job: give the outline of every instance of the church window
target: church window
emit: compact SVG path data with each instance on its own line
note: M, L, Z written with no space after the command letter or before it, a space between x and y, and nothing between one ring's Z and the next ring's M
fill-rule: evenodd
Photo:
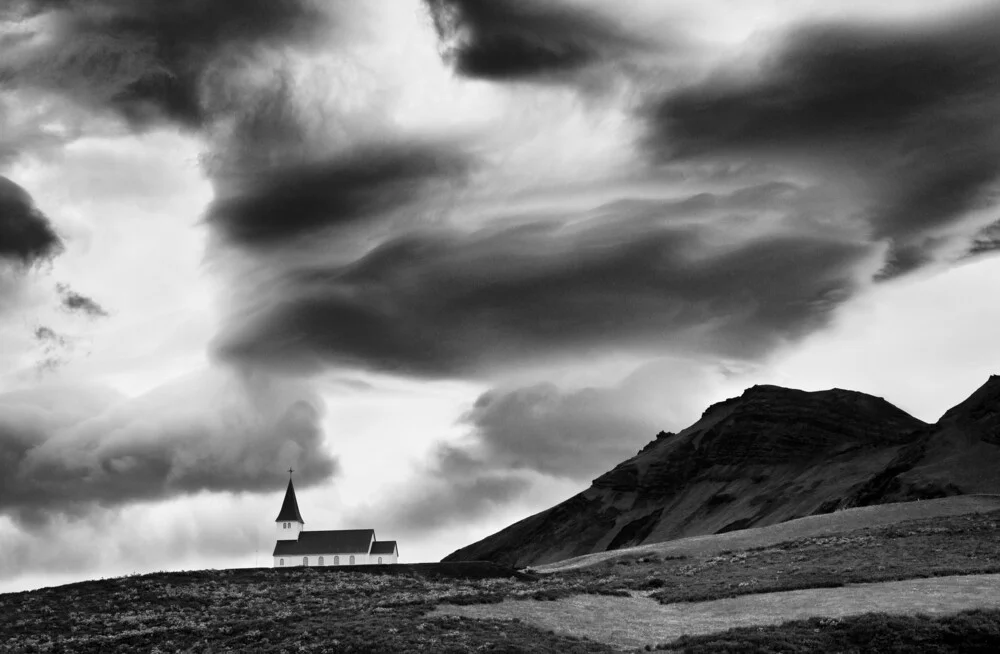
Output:
M334 556L334 564L335 566L340 564L339 561L339 556Z
M279 564L280 566L284 566L284 559L282 558L279 559Z
M318 564L319 566L323 566L324 564L324 557L322 556L320 556L318 560Z
M354 565L355 563L355 557L354 555L350 555L349 559L349 563L350 565Z
M303 557L303 566L308 566L308 557Z
M382 557L378 557L378 563L381 564L383 563L383 561Z

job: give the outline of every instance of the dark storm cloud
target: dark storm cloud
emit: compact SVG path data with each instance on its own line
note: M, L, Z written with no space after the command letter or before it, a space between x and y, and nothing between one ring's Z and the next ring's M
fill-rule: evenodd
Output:
M412 234L387 241L351 264L292 274L272 289L258 293L237 325L221 337L220 346L224 355L298 369L339 363L397 372L428 375L474 374L560 355L590 351L660 351L663 347L683 345L697 351L751 358L824 325L830 311L854 291L859 266L865 265L873 249L852 241L801 232L781 233L734 240L723 230L701 224L653 224L643 221L616 221L600 216L579 224L533 224L482 232Z
M459 178L471 163L459 149L444 143L413 142L405 143L369 145L350 153L320 161L255 172L226 181L223 186L229 194L214 201L207 213L207 221L231 241L246 245L274 243L300 235L371 218L414 203L435 183L448 183Z
M953 228L964 229L961 220L968 212L988 206L1000 174L1000 131L996 117L1000 111L1000 12L994 9L940 25L822 25L803 28L792 34L783 48L765 62L759 76L745 71L716 76L688 89L671 93L650 107L646 116L652 128L649 143L656 155L674 159L751 157L768 158L823 175L831 171L860 185L874 236L892 241L892 256L882 277L900 274L934 260L943 235Z
M323 404L315 394L296 383L255 374L233 375L215 372L208 375L191 376L132 400L108 392L79 388L44 388L0 395L0 511L28 523L37 523L56 513L82 514L98 506L119 506L146 500L158 500L201 491L261 492L280 489L288 479L283 470L291 464L299 473L297 479L308 485L330 477L336 470L336 461L325 452L320 422Z
M475 78L502 80L565 76L624 54L648 48L648 44L617 26L611 16L601 15L590 9L548 0L425 0L442 44L443 56L462 75Z
M48 219L35 205L31 197L24 189L5 177L0 176L0 257L25 265L31 265L37 262L50 259L63 251L63 245Z
M0 44L0 78L13 87L40 87L67 94L86 104L113 110L137 127L162 120L199 128L209 118L210 108L203 103L203 88L207 75L223 73L232 62L257 47L299 42L318 32L326 23L319 5L308 0L245 1L241 0L180 0L174 3L157 0L25 0L19 4L19 16L44 19L48 38L30 30Z

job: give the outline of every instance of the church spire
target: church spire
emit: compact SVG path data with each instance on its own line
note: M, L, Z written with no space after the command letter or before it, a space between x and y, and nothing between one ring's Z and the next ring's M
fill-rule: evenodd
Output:
M289 469L290 476L283 503L275 522L298 522L304 525L304 521L301 516L299 509L291 476L293 469Z

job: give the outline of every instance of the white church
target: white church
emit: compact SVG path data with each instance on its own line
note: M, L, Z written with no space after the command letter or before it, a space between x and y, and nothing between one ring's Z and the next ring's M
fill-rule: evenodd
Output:
M337 566L393 564L398 563L398 550L396 541L377 541L373 529L332 530L324 531L304 531L304 523L298 506L290 471L290 477L283 503L276 519L277 539L273 554L274 567L317 566Z

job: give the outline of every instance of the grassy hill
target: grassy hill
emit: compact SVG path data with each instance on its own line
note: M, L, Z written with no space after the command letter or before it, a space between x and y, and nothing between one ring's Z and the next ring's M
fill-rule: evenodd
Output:
M922 578L931 583L948 575L1000 574L1000 509L906 520L914 507L899 505L895 522L872 520L859 528L857 515L848 514L839 530L804 537L801 531L780 542L719 549L718 544L684 553L619 552L617 558L543 574L527 574L487 563L432 564L343 568L254 569L164 573L87 582L0 596L0 652L262 651L353 652L610 652L625 649L611 629L631 629L627 619L590 634L549 626L533 617L551 611L571 611L580 598L594 598L609 603L643 602L647 608L685 606L696 615L707 608L706 599L766 597L794 589L835 589L854 583ZM651 636L642 646L689 651L880 651L1000 651L1000 610L987 610L957 615L899 618L874 615L806 621L662 642ZM877 629L884 647L865 650L864 637ZM513 619L503 613L512 602L527 608L525 618ZM447 614L463 608L484 610L480 618ZM731 533L716 537L733 545ZM824 516L830 525L842 516ZM970 607L956 601L953 609Z
M711 405L696 423L676 434L662 432L638 453L593 480L590 487L568 499L449 554L445 561L484 560L515 566L540 566L575 557L642 545L779 524L801 517L831 513L850 508L963 495L1000 493L1000 377L995 376L933 425L926 424L880 398L843 389L809 392L772 386L753 386L739 396Z

